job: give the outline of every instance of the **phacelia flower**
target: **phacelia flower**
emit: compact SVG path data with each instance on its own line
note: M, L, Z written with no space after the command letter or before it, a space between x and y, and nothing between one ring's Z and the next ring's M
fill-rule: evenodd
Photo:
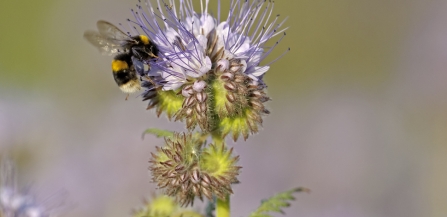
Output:
M26 191L20 191L17 187L17 183L15 171L13 163L9 160L3 159L2 158L0 168L0 217L50 217L50 210L41 204L37 203L34 197Z
M275 62L279 57L267 64L260 64L284 37L286 28L282 28L285 20L279 22L279 17L272 15L274 3L269 1L261 0L233 0L230 4L230 11L225 19L221 18L220 1L218 3L217 16L210 15L209 0L201 1L199 13L194 10L192 0L179 0L177 5L173 0L157 2L146 1L146 8L137 4L137 10L133 12L136 20L129 22L139 26L148 37L158 46L159 54L157 59L145 62L151 67L146 73L152 80L142 82L145 91L142 95L144 100L149 100L149 108L156 107L158 115L165 111L169 118L175 115L175 120L182 120L186 121L187 128L191 130L198 126L205 132L214 130L218 128L225 134L232 133L234 141L242 134L245 140L250 133L256 133L262 121L262 116L269 113L263 103L270 99L265 92L266 86L263 79L264 74L270 69L271 63ZM284 35L272 46L268 47L266 43L279 34ZM175 102L175 106L167 107L169 102ZM167 91L172 94L161 94Z
M156 182L159 188L164 189L167 195L175 197L182 206L192 204L196 196L202 199L205 197L211 200L214 195L224 200L227 194L233 194L231 184L238 182L237 176L241 167L236 165L239 157L232 156L232 149L228 150L223 144L219 145L212 144L206 147L190 134L175 134L173 138L167 138L165 147L156 147L157 152L152 154L151 164L150 169L152 173L154 182Z

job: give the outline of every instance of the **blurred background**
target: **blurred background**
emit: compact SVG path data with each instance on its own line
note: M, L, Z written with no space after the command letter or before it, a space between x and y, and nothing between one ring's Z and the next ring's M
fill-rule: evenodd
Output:
M261 199L269 197L278 192L301 186L311 188L311 194L299 194L284 216L318 217L331 216L349 217L402 216L408 217L431 216L447 217L447 0L399 0L389 1L347 0L331 1L305 0L291 1L277 0L274 12L289 17L287 36L265 62L269 62L291 46L291 52L275 63L267 74L268 94L274 99L267 104L272 114L265 118L262 131L245 142L230 143L241 157L242 173L231 202L233 216L246 216L259 205ZM86 29L96 29L96 20L103 19L116 24L132 16L129 10L136 5L137 0L90 0L68 1L46 0L0 1L0 153L9 153L17 162L21 185L31 184L42 195L51 195L63 189L69 193L70 208L62 216L96 217L101 216L119 217L130 216L131 209L142 204L142 199L155 192L147 169L151 150L163 144L163 140L148 136L142 140L141 133L148 127L182 130L182 124L168 122L165 117L157 118L154 111L146 111L146 103L132 95L127 101L113 80L110 67L111 57L103 56L81 37ZM216 12L216 7L214 2L210 10ZM222 1L226 11L229 3Z

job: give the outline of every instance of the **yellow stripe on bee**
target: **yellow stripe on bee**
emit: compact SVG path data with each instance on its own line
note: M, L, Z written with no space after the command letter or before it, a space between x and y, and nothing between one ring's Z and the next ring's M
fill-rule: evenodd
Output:
M117 72L124 69L128 69L129 68L128 64L124 61L118 60L113 60L112 63L112 70L115 72Z
M149 43L149 38L147 36L141 35L139 36L144 45L148 45Z

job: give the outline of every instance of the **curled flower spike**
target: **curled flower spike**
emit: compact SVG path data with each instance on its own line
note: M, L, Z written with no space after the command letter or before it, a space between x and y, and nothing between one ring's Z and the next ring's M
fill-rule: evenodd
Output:
M196 81L195 84L188 85L182 89L182 93L187 93L187 97L185 97L182 107L176 115L176 119L174 120L179 120L186 119L186 124L187 128L191 130L195 128L196 125L199 125L202 130L207 131L211 130L210 122L208 118L211 114L210 115L210 110L208 107L209 102L208 99L208 93L204 90L207 84L203 81Z
M235 165L240 157L232 157L232 150L227 150L224 145L219 146L211 145L205 149L191 134L175 134L172 139L166 139L166 146L161 148L156 146L157 152L152 154L151 164L150 169L153 176L153 181L157 183L158 187L165 190L166 194L176 197L177 201L183 206L192 204L196 196L203 200L203 195L211 200L214 195L222 199L227 195L232 193L231 184L238 182L236 177L239 173L240 167Z
M153 196L152 200L144 200L144 207L138 209L133 211L133 217L187 217L185 216L192 217L202 217L204 216L195 211L181 208L179 204L171 197L164 195L157 196Z
M220 1L218 3L217 16L210 15L208 7L209 1L201 2L201 8L199 12L194 11L192 0L179 0L177 5L174 0L166 2L157 0L156 3L145 1L146 7L137 4L137 10L133 11L135 20L129 22L143 30L143 34L149 37L153 43L157 45L159 52L157 60L151 59L143 62L150 65L150 69L144 72L145 76L151 78L151 82L143 81L142 85L145 91L142 95L144 100L149 100L148 109L156 107L158 116L165 111L169 118L173 117L177 120L185 121L188 129L193 130L197 125L203 131L211 131L219 127L227 134L232 133L235 140L242 134L245 140L250 133L256 133L262 121L262 116L269 113L262 104L270 99L265 92L266 85L263 80L264 74L270 69L270 65L278 59L266 64L260 64L271 52L284 37L286 28L282 27L285 21L279 21L279 17L272 15L274 2L259 0L248 1L238 0L231 1L229 13L225 19L221 18ZM273 46L267 47L266 43L279 34L283 35Z
M176 197L176 198L183 206L194 203L193 202L195 194L192 191L192 186L196 183L191 180L195 177L198 166L200 148L203 144L199 144L190 134L175 134L172 139L166 139L166 143L165 147L156 147L156 154L152 153L152 158L150 161L151 164L150 169L152 173L154 182L156 182L159 188L165 189L167 195Z
M133 213L133 217L142 217L163 216L170 216L179 209L179 205L175 202L173 198L163 195L155 197L151 200L152 201L146 200L144 202L144 207L134 211Z
M242 133L245 140L248 138L249 134L258 132L258 126L262 124L262 116L271 113L265 108L263 103L270 100L264 91L264 86L253 80L238 70L239 63L232 63L229 67L237 69L233 70L223 70L225 71L216 70L217 78L213 81L214 95L214 107L217 114L220 119L219 127L224 135L231 133L233 134L233 140L236 141Z

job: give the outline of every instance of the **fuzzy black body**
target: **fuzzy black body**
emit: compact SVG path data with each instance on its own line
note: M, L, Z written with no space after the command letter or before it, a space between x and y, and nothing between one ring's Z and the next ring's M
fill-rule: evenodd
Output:
M150 40L146 36L140 35L138 36L134 36L126 43L122 45L124 52L119 54L115 56L112 62L112 70L115 81L123 92L130 93L135 92L141 89L140 81L137 75L144 76L144 63L148 63L152 59L156 58L158 53L158 49L156 45L150 42Z
M128 53L124 53L116 55L112 63L112 70L115 82L120 86L124 85L129 82L134 80L138 80L138 78L134 69L130 54Z
M152 43L148 37L144 35L131 36L125 33L117 27L106 21L101 20L97 22L98 31L86 31L84 34L84 38L100 50L102 54L115 56L112 62L112 70L115 81L122 91L128 93L132 93L141 89L140 80L138 76L145 76L144 64L150 68L150 62L158 57L159 50L156 44Z

